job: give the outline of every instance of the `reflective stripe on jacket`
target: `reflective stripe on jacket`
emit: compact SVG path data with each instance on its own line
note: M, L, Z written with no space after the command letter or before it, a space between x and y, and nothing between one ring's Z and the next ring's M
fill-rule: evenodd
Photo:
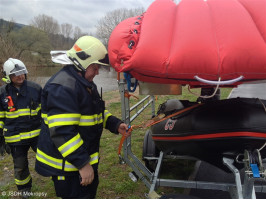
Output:
M38 161L43 163L53 168L65 171L65 172L78 171L78 169L70 163L66 161L65 160L65 163L63 159L57 159L50 156L46 154L40 150L38 149L37 151L36 158ZM99 159L99 153L97 152L89 156L91 157L89 163L92 165L98 163Z
M100 97L96 86L93 82L89 82L77 73L74 66L68 65L63 68L48 81L43 90L42 97L42 115L43 121L41 131L39 138L36 160L36 171L43 176L65 176L76 172L89 162L96 169L99 161L99 144L103 128L106 128L112 132L117 134L117 129L121 121L112 115L109 111L105 109L104 104Z
M36 129L38 130L34 130L29 132L23 132L16 135L10 136L5 136L5 141L8 143L13 143L28 139L29 139L39 136L40 132L40 129Z
M42 90L41 86L33 82L25 80L19 90L15 87L11 83L0 87L0 129L3 129L6 143L19 144L28 144L30 140L36 138L40 134L41 120L41 94ZM13 108L16 110L10 110L7 99L7 95L11 97L14 104Z

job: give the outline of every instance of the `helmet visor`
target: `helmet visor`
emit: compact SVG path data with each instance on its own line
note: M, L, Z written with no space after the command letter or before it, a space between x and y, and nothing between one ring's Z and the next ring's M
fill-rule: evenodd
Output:
M15 64L15 68L14 69L10 71L10 75L13 75L18 76L23 74L27 74L28 73L27 69L23 66L19 66L18 64Z

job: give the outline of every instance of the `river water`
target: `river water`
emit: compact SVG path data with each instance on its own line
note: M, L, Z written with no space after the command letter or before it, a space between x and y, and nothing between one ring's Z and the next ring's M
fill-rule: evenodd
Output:
M101 87L104 93L105 92L116 90L118 89L117 78L117 74L113 68L110 68L110 70L100 69L99 74L94 79L95 84L97 85L99 92ZM51 76L61 69L63 67L38 67L38 69L28 75L29 79L40 84L43 88L45 84L48 80L49 80Z

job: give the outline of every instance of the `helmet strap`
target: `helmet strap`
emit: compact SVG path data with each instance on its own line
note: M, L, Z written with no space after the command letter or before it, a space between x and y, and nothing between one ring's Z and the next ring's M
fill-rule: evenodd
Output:
M69 57L69 58L73 63L77 70L81 73L84 78L85 76L86 69L83 67L82 66L78 61L76 58L73 58Z
M79 71L84 71L85 72L86 71L84 67L83 68L81 64L80 64L76 58L72 58L70 56L69 58L77 68Z

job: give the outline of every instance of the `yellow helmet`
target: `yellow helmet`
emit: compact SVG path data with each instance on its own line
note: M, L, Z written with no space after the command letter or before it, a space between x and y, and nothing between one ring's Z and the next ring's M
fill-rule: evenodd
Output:
M106 48L105 47L102 43L101 41L94 37L90 36L83 36L79 38L71 49L67 51L67 55L69 58L79 69L84 70L90 65L96 63L94 64L98 64L108 66L109 64L109 60Z

